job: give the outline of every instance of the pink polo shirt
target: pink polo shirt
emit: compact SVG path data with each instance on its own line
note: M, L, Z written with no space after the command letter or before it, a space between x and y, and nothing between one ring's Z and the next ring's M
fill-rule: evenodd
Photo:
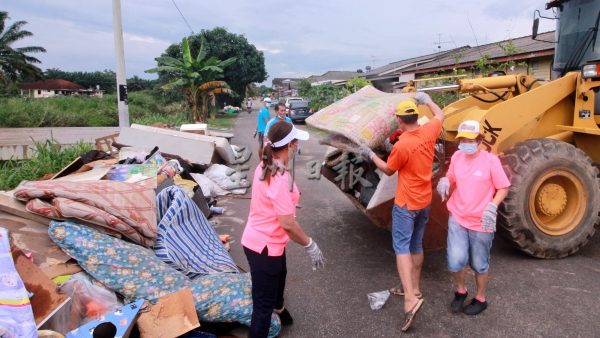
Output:
M509 187L510 183L503 169L499 158L495 155L480 149L475 158L468 158L466 154L461 151L457 151L453 154L449 168L446 175L451 184L454 183L454 189L447 203L448 211L460 225L468 229L483 232L481 225L481 219L483 212L487 206L492 200L497 190Z
M286 171L283 175L279 171L275 176L271 176L270 182L259 180L262 173L262 166L260 163L255 171L253 181L249 216L242 236L241 243L243 246L255 252L260 253L267 247L269 256L281 256L290 238L281 226L277 217L279 215L295 215L296 207L299 200L300 194L295 183L293 187L293 192L289 191L290 174Z

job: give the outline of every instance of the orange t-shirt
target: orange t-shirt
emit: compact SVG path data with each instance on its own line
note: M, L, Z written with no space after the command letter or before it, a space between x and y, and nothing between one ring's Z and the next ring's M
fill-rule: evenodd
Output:
M431 178L435 144L437 139L440 134L442 125L439 119L434 118L418 128L414 130L402 133L393 147L390 155L387 160L387 164L390 169L398 172L398 181L395 199L395 204L401 207L407 206L408 210L417 210L425 208L431 203L432 195Z

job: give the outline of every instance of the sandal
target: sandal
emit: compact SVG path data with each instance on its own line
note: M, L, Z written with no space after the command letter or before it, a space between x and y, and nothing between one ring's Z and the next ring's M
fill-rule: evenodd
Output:
M404 292L401 284L399 284L389 289L389 292L394 295L403 296L404 296ZM415 295L418 299L423 299L423 297L422 293L419 293Z
M420 298L422 299L418 299L418 301L415 305L411 310L411 311L405 313L404 318L405 316L404 321L401 331L404 332L408 330L412 324L417 313L420 309L424 303L424 299Z

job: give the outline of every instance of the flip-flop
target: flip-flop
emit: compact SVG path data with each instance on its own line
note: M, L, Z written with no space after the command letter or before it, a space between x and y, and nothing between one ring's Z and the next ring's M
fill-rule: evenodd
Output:
M404 292L401 284L399 284L389 289L389 292L394 295L403 296L404 296ZM418 299L422 299L423 297L422 293L419 293L415 295Z
M417 313L420 309L424 303L424 299L420 298L422 299L418 299L418 301L415 305L411 310L411 311L405 313L405 317L403 325L401 329L402 333L408 330L412 324Z

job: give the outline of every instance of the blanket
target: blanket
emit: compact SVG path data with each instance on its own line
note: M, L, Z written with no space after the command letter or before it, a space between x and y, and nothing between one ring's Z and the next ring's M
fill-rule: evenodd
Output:
M212 226L198 207L187 195L184 190L176 186L171 186L161 191L156 197L159 222L157 239L154 247L154 251L157 257L170 266L182 272L192 279L202 275L223 272L238 272L237 267Z
M153 189L136 184L113 181L93 181L73 182L49 180L45 181L24 181L15 190L14 194L17 199L27 202L26 209L31 212L55 219L75 218L84 220L118 232L129 239L144 246L152 246L156 239L157 230L156 223L156 203Z

